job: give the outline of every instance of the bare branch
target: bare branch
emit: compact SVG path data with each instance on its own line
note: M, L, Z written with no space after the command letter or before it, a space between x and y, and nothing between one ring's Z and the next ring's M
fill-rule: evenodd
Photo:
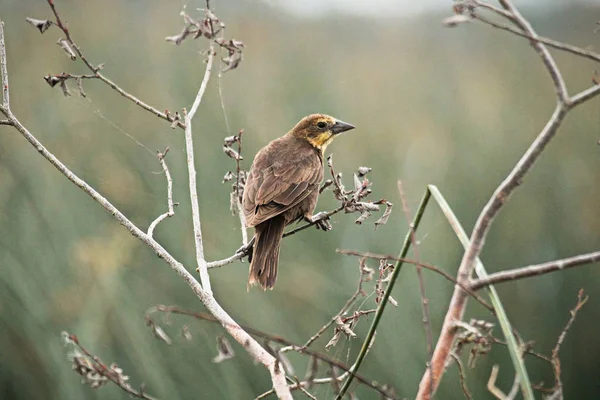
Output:
M170 172L166 163L165 159L164 159L169 150L169 147L167 147L164 152L158 152L157 156L165 174L167 182L167 199L168 211L162 214L155 219L150 225L148 229L148 236L152 238L154 230L158 224L167 218L171 217L175 214L174 210L173 193L173 184Z
M3 96L2 99L2 111L8 118L7 112L10 113L10 96L8 79L7 64L7 59L5 43L4 38L4 22L0 20L0 68L2 91Z
M87 59L79 47L72 38L68 28L62 21L53 1L55 0L47 0L48 3L56 19L55 25L64 33L69 44L75 53L94 74L99 79L121 95L147 111L162 119L172 123L176 126L183 128L184 126L182 122L177 120L171 115L168 112L164 113L153 107L127 92L115 83L99 72L101 67L97 66L93 66Z
M99 204L134 236L144 243L156 253L158 257L166 261L172 269L180 275L202 302L207 309L235 340L242 345L252 358L269 370L275 391L279 397L286 400L292 398L286 382L284 371L281 369L277 360L236 323L216 301L200 284L188 270L157 242L139 228L111 203L86 182L80 178L64 165L60 160L44 147L40 141L24 127L8 108L2 106L1 110L6 116L8 120L36 150L69 180L95 200ZM3 41L0 41L0 65L6 65L6 54ZM3 25L0 23L0 37L3 35ZM3 75L1 79L7 81L7 75ZM52 0L49 1L53 8Z
M593 263L600 261L600 251L596 252L585 254L535 265L528 266L511 270L493 273L484 278L473 280L470 285L470 288L475 291L490 285L541 275Z
M559 355L560 348L565 339L566 335L574 322L578 312L585 304L588 301L589 297L584 295L583 289L580 289L578 293L578 297L576 305L570 312L571 316L560 334L556 344L552 351L552 359L551 357L555 378L555 387L551 390L555 393L560 393L562 398L561 364L560 362Z
M524 32L510 26L502 25L474 12L472 15L474 19L478 20L493 27L533 41L542 43L550 47L592 60L593 61L600 62L600 54L595 53L578 47L560 42L555 40L540 36L536 37ZM481 6L486 3L477 1L477 5Z
M196 97L189 113L184 108L186 150L189 179L189 187L191 200L194 235L195 239L196 258L198 269L203 287L208 293L212 295L210 280L204 255L199 207L197 189L192 130L192 120L201 102L210 78L214 55L214 50L211 44L209 51L205 74Z
M480 214L473 230L469 245L464 254L458 270L457 281L467 286L476 261L483 247L485 239L494 219L498 214L509 197L522 182L525 176L548 144L556 134L567 112L575 106L591 98L600 92L598 85L583 92L575 97L575 103L568 95L567 89L562 75L550 53L530 24L514 6L510 0L501 0L500 3L504 10L501 14L517 25L530 38L532 45L541 58L543 63L552 79L557 97L557 104L554 112L543 129L510 173L496 190ZM432 364L433 373L426 371L421 381L417 399L430 399L427 390L432 380L436 389L448 359L456 333L454 326L455 321L461 321L464 314L467 301L467 294L460 285L456 285L434 353ZM521 382L525 399L532 399L533 395L529 386Z

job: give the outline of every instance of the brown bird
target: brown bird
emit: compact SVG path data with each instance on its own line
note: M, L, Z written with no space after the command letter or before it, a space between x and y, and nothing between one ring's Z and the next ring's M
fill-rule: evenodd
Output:
M255 227L255 239L249 274L248 285L260 284L263 289L272 289L276 281L280 247L285 226L301 219L312 222L314 210L319 193L319 185L323 179L323 155L327 146L339 133L353 129L355 127L324 114L313 114L302 119L295 127L282 137L272 141L258 152L254 160L247 178L243 195L243 209L247 227Z

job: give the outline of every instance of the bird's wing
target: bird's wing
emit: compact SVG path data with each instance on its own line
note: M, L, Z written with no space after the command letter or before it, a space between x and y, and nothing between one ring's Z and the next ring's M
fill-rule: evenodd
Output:
M281 155L281 149L267 147L257 154L245 185L243 207L247 225L254 226L285 211L298 204L310 194L321 180L323 175L321 159L313 149L302 149L291 154L286 152L289 157L273 157L273 154Z

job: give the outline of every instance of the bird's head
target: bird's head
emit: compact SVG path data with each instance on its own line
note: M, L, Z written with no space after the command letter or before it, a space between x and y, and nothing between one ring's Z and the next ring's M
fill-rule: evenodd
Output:
M352 125L336 119L328 115L320 114L312 114L302 119L288 134L300 138L307 140L312 146L323 152L324 152L328 144L331 143L338 134L356 128Z

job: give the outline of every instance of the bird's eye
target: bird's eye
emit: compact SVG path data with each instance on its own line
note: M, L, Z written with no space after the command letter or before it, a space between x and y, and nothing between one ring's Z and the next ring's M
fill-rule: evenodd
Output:
M323 121L321 121L317 123L317 127L321 129L323 129L328 125Z

